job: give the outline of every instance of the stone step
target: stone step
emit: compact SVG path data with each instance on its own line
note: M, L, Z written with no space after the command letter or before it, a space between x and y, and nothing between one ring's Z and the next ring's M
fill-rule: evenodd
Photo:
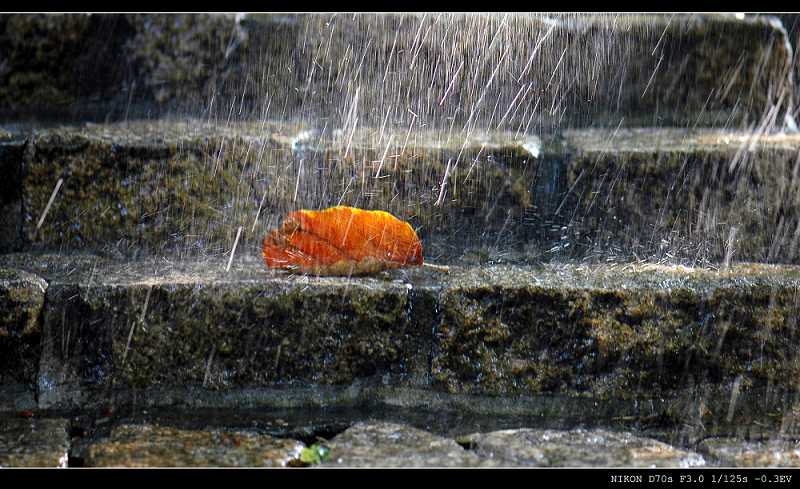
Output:
M355 422L329 439L318 438L310 445L291 438L276 438L253 428L243 429L213 426L190 430L155 424L120 422L103 433L87 433L67 439L68 420L60 418L0 420L0 467L64 467L68 466L105 467L382 467L557 467L581 466L604 467L624 466L639 467L693 467L706 465L706 460L697 453L628 432L577 429L569 431L518 429L473 433L457 438L443 436L405 424L375 420ZM772 452L765 450L759 452L750 445L746 447L764 458ZM782 460L791 464L792 459L785 455Z
M372 403L410 408L428 406L488 413L538 413L554 420L578 416L589 419L665 417L674 421L693 419L711 426L764 419L775 423L774 413L789 414L797 386L795 322L798 316L800 268L739 263L721 271L652 265L579 265L452 267L449 273L419 269L386 273L370 278L321 278L266 271L258 257L240 257L228 273L224 260L184 262L151 261L122 263L95 256L9 254L0 257L2 269L40 275L47 283L43 305L35 298L24 307L40 313L28 336L42 347L29 349L6 365L2 379L27 379L40 408L95 408L107 405L230 407L357 406ZM8 319L8 331L19 331L26 316L19 314ZM29 281L27 297L39 297L40 281ZM15 337L2 337L0 347L13 352ZM19 282L1 283L6 287L20 287ZM697 414L698 401L707 408Z
M316 132L304 126L273 122L220 127L195 121L134 123L74 126L8 134L0 154L9 193L3 193L0 250L91 251L124 258L168 255L177 259L229 253L241 226L240 250L258 254L263 237L289 210L344 205L387 210L412 223L423 240L427 260L456 263L531 262L571 259L671 262L692 265L739 260L796 264L800 256L800 228L797 171L800 135L732 131L672 129L571 130L540 138L507 132L459 133L359 130L349 135Z
M292 460L298 459L304 447L303 443L295 440L274 438L270 436L246 431L218 430L188 431L158 426L139 426L123 425L115 428L108 440L92 444L88 449L84 463L92 467L284 467Z
M693 451L682 443L669 443L629 431L601 429L546 430L530 428L472 431L460 436L445 435L410 424L376 419L352 421L336 431L307 443L289 436L275 437L264 433L262 423L281 422L281 418L268 418L251 420L247 429L218 423L190 430L166 424L118 419L110 426L89 432L77 429L72 421L64 418L0 418L0 467L315 467L660 467L667 468L710 467L797 467L796 440L783 435L764 441L714 437L703 439Z
M0 106L6 119L43 115L111 120L178 113L201 114L224 120L233 118L295 117L328 122L330 129L344 125L352 106L361 123L377 126L391 113L390 124L440 127L492 121L490 125L544 129L605 125L742 127L769 119L781 125L784 113L793 106L792 44L780 18L771 16L582 14L425 14L165 15L7 15L0 19L0 37L6 57L0 80Z

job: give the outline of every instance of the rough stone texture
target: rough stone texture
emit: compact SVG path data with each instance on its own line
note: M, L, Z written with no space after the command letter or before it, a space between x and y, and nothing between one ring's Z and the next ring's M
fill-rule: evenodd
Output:
M578 429L567 431L520 429L513 429L464 436L458 439L459 444L467 447L479 457L491 460L502 466L569 467L692 467L705 465L704 459L698 454L680 449L655 440L639 437L627 432L620 433L603 430L590 430Z
M773 383L791 389L796 381L796 320L800 303L800 283L796 267L744 266L721 272L676 267L553 267L551 273L507 267L475 268L466 273L451 273L440 300L442 314L432 364L434 385L452 392L509 394L516 393L574 392L599 397L653 396L695 384L736 385L739 393L746 393L750 387ZM781 269L789 275L771 275Z
M3 35L1 40L4 54L0 98L3 106L15 108L40 107L50 104L63 105L69 100L72 91L76 89L73 70L63 70L64 66L60 61L77 58L81 48L80 41L87 33L90 17L83 15L52 16L44 15L31 16L25 15L4 15L0 21L0 31Z
M52 131L34 137L26 157L23 185L24 219L23 234L27 242L36 245L42 243L49 249L64 247L75 249L108 245L128 255L135 254L142 247L148 245L155 250L175 247L177 238L184 249L199 246L210 252L213 247L203 245L204 239L217 245L223 237L227 246L232 245L231 225L244 224L242 215L236 218L238 208L226 215L216 210L226 208L235 195L240 166L227 172L228 162L219 171L203 150L205 143L201 140L164 142L163 136L141 143L135 136L112 141L102 140L102 129L76 131ZM41 228L35 228L60 177L64 182L50 208ZM182 143L187 143L188 150L182 151Z
M23 214L18 220L26 248L48 250L92 250L123 257L167 254L180 257L229 252L241 225L241 247L255 250L266 232L291 210L341 204L388 210L418 228L428 261L474 263L493 261L527 262L565 259L670 261L692 265L741 260L795 264L800 258L800 196L795 169L800 136L709 130L663 129L566 131L563 137L519 138L512 133L494 132L462 136L425 131L410 133L361 129L346 137L323 134L299 125L271 123L218 126L199 121L161 122L65 127L35 132L25 150L21 197ZM65 179L40 229L35 228L60 177ZM21 232L10 222L7 236Z
M18 338L28 336L37 336L41 334L40 317L47 287L46 281L40 277L26 271L4 268L0 268L0 338Z
M26 408L35 390L40 354L41 332L41 320L47 284L41 277L25 271L0 267L0 393L0 410L7 409Z
M290 210L345 204L386 210L412 223L426 243L426 256L451 256L464 250L464 236L470 236L475 246L499 245L515 237L509 222L521 219L535 207L547 208L557 189L550 181L551 160L537 159L542 144L535 138L516 139L509 133L478 134L462 139L429 132L416 133L406 141L407 131L386 134L382 141L366 128L344 140L287 124L241 124L231 128L206 124L202 121L168 122L163 121L61 128L35 132L26 151L22 189L24 211L22 232L27 246L45 250L86 249L126 256L174 253L184 256L227 252L232 246L239 226L243 227L242 243L253 247ZM60 177L64 181L40 229L36 227ZM503 242L494 235L508 230Z
M437 436L425 431L399 424L380 422L359 422L354 425L325 444L330 450L329 459L322 465L348 467L468 467L481 465L480 459L472 453L467 452L453 440Z
M781 20L784 27L787 31L789 41L792 46L794 54L792 65L795 67L793 72L795 89L794 100L795 106L792 113L795 123L800 122L800 61L800 54L797 52L800 47L800 15L796 14L782 14L777 15Z
M68 459L69 440L67 431L68 421L64 419L15 418L8 416L0 416L0 467L66 467Z
M107 114L130 100L129 88L124 80L131 67L122 52L122 45L131 31L123 16L103 16L79 14L61 15L7 15L0 16L0 70L0 106L4 117L25 118L40 116L60 115L69 117L78 114Z
M457 124L492 120L499 125L502 112L484 100L498 101L501 108L510 105L524 83L551 89L520 96L523 102L544 106L534 123L548 129L554 127L673 125L726 126L759 122L773 104L784 110L791 95L791 48L779 21L773 24L770 17L738 19L729 15L464 15L359 16L332 16L300 17L301 32L327 42L302 40L319 67L300 66L308 81L302 100L309 105L344 96L353 101L353 91L340 74L343 66L360 73L359 105L377 109L364 117L380 120L387 107L401 99L421 118L443 124L453 117ZM387 70L358 69L362 54ZM520 113L506 122L513 128L526 120ZM350 49L352 58L343 60L329 53L345 53ZM338 76L332 85L328 79L328 69ZM445 104L441 103L451 82L453 87ZM589 70L580 63L586 59L594 60ZM443 65L438 69L425 69L437 62Z
M278 439L270 436L247 431L211 430L190 431L151 425L123 425L114 428L109 438L90 445L86 452L85 465L92 467L281 467L297 457L304 446L301 442L289 439Z
M797 440L779 438L766 441L748 441L732 438L712 438L702 441L697 449L718 465L740 467L800 467L800 449Z
M248 61L241 56L248 51L251 36L235 15L164 15L138 14L123 16L124 21L130 24L133 34L125 42L125 52L134 67L136 75L131 83L139 83L140 98L144 95L159 106L170 105L184 108L195 107L208 101L213 93L229 84L232 91L240 87ZM103 20L108 21L116 17L103 15Z
M566 186L569 190L563 201L563 213L570 218L562 232L571 248L562 252L579 256L599 254L609 249L621 259L679 260L688 264L705 261L748 260L763 262L797 263L800 256L800 193L797 178L797 157L800 139L796 134L765 136L757 132L750 134L717 131L659 130L610 130L566 131L565 137L574 154L567 161Z
M356 280L333 278L314 278L266 273L259 260L244 260L228 275L221 263L197 264L154 272L146 265L99 269L95 275L76 273L75 281L50 283L44 326L43 356L39 376L39 403L45 406L82 404L107 398L112 389L134 389L195 386L213 391L315 384L350 384L364 377L383 376L398 383L418 382L418 377L425 377L430 349L430 300L419 300L425 293L391 281L374 279Z
M62 114L84 113L98 119L123 119L132 114L206 111L215 117L296 114L341 125L342 105L359 99L361 121L379 126L388 105L402 103L420 117L417 124L462 125L479 120L514 128L531 124L526 110L503 112L516 101L539 105L537 126L636 125L711 125L746 124L758 121L773 107L791 103L791 45L777 18L765 17L738 19L730 15L527 15L523 14L263 15L4 15L0 21L0 104L16 114L38 112ZM524 86L551 88L543 91L519 91ZM588 58L594 61L588 68L580 64Z
M255 406L350 405L373 402L402 406L420 405L415 399L477 412L514 411L502 398L528 396L525 410L571 420L589 408L600 420L621 416L662 417L673 422L689 419L719 433L736 421L766 419L789 402L798 382L795 324L800 298L800 273L796 267L740 264L721 271L652 265L579 266L553 265L534 267L502 266L471 268L452 267L449 274L425 269L400 270L364 278L318 278L265 271L258 257L241 256L227 273L225 260L117 262L90 256L9 254L0 259L2 266L23 268L49 279L37 393L41 407L85 407L111 402L123 404L204 406ZM439 400L418 397L430 390L452 396ZM468 396L499 396L497 401L470 401ZM534 399L542 394L560 399L552 405Z

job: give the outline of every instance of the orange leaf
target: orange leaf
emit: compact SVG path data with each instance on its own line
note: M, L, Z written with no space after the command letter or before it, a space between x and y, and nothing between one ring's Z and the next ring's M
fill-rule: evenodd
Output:
M384 211L370 211L344 206L338 206L318 211L302 210L289 213L279 228L271 231L263 241L263 253L267 267L300 271L304 273L320 275L355 275L373 273L384 270L422 264L422 245L412 227L407 223Z

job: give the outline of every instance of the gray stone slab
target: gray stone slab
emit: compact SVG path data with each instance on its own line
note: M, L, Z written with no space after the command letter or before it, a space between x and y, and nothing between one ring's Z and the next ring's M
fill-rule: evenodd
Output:
M0 467L66 467L68 461L69 439L67 431L68 427L68 420L64 419L32 418L17 418L3 415L0 419Z
M487 267L451 272L440 297L441 318L432 363L433 385L451 392L510 394L527 394L551 392L580 392L599 398L666 392L704 383L730 387L737 383L737 392L742 395L754 386L778 383L791 390L791 384L782 381L797 378L789 359L795 356L793 333L799 302L797 268L745 264L723 271L645 265L639 267L557 266L534 269L507 267ZM762 351L777 354L770 361ZM772 274L782 269L789 275Z
M330 450L328 460L322 465L345 467L471 467L480 465L480 459L457 444L454 440L440 437L419 429L400 424L380 422L358 422L325 444Z
M180 122L161 121L59 128L39 131L33 136L26 154L22 193L24 211L22 233L27 247L48 250L92 250L123 256L175 254L179 256L198 256L228 252L233 246L238 227L242 226L241 249L256 249L270 228L276 226L288 211L341 204L386 210L413 223L426 241L426 257L454 254L447 248L467 234L479 242L497 242L491 234L507 228L509 216L521 218L525 211L538 203L541 207L554 190L536 183L539 173L545 181L549 170L536 159L542 146L536 137L519 137L503 132L459 136L418 130L406 141L407 129L387 130L384 141L377 141L373 128L360 128L344 147L339 138L300 125L269 123L244 123L226 127L195 120ZM441 188L445 176L452 179L446 190ZM60 178L62 183L48 208Z
M153 425L121 425L113 429L109 438L92 444L86 449L85 464L90 467L283 467L291 460L298 458L305 444L296 440L275 438L267 435L241 430L230 430L212 429L191 431Z
M590 430L578 429L567 431L523 429L513 429L484 433L478 433L458 438L459 443L470 448L471 452L482 458L491 460L501 466L519 467L523 466L544 467L622 467L651 468L660 467L685 468L705 465L705 460L699 454L685 450L651 439L640 437L628 432L614 432L603 430Z

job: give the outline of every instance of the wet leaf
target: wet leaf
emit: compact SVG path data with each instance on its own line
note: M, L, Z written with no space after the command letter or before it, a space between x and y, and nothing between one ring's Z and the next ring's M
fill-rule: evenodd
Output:
M371 211L342 206L338 206L319 211L303 210L289 213L279 228L271 231L263 241L263 252L266 265L271 268L284 269L319 275L362 275L390 269L422 265L422 245L412 227L407 223L384 211Z

